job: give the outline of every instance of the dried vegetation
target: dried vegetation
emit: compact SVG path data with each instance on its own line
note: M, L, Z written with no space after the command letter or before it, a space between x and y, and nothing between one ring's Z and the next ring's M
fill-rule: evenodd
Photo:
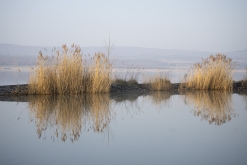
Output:
M152 90L159 91L165 90L169 90L171 86L170 78L169 73L170 72L158 72L157 74L148 79L148 83L150 84Z
M232 80L233 73L233 69L234 69L236 64L229 58L222 54L218 54L214 56L212 54L209 58L205 59L200 63L195 64L191 69L189 73L185 78L184 82L181 85L181 87L184 87L188 89L194 89L215 90L232 90L233 86L233 78Z
M141 72L135 72L127 73L121 78L115 76L115 79L111 78L113 77L112 64L109 59L109 48L107 56L103 53L95 53L93 57L82 55L80 47L73 44L70 49L65 45L62 46L62 51L56 51L56 56L48 57L49 56L44 57L40 51L38 61L35 69L32 69L28 87L28 94L69 94L92 93L96 93L109 92L112 84L126 86L134 86L138 85L138 80ZM233 70L236 65L231 59L222 54L218 54L214 56L212 54L209 58L205 59L200 63L195 64L191 69L188 75L185 76L185 80L181 84L180 88L190 89L215 90L220 90L231 91L233 87ZM158 91L171 89L170 74L169 72L158 72L155 76L151 76L143 82L149 84L152 90ZM247 72L243 82L247 87Z
M90 93L96 93L107 92L110 90L110 86L112 82L111 76L112 70L112 65L108 58L105 54L101 53L96 53L92 58L88 57L82 55L80 47L73 44L69 50L66 45L62 45L62 54L60 51L56 51L56 57L48 57L47 55L45 58L41 52L39 54L38 61L35 69L31 69L31 74L29 82L29 87L28 94L63 94L70 93L68 94Z

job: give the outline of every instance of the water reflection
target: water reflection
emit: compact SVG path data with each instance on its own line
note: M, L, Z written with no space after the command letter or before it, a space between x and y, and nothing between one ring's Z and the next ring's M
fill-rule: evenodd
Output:
M233 107L232 100L232 93L228 92L220 91L207 91L201 90L203 91L193 91L181 92L181 94L183 94L184 103L189 105L193 107L193 109L192 113L196 116L201 116L202 120L206 120L211 124L220 125L225 123L231 120L232 118L237 116Z
M144 96L147 94L135 92L118 93L118 92L116 93L111 93L111 95L110 96L113 102L112 102L114 109L118 109L117 110L122 112L122 119L124 119L124 114L128 115L132 117L134 116L132 115L139 115L141 111L141 107L139 103L138 99L140 96Z
M155 105L159 111L160 109L172 107L175 102L171 100L171 96L178 93L163 91L164 92L130 93L93 94L79 95L58 95L54 96L52 95L7 97L0 98L3 101L13 101L28 102L28 106L30 110L30 120L35 122L38 136L40 138L46 138L48 130L51 132L53 141L60 138L63 141L70 140L73 142L78 140L83 132L92 131L97 133L112 134L110 127L112 121L116 120L117 114L123 119L125 114L132 116L135 115L139 115L145 111L145 105L151 105L152 109ZM180 93L184 103L192 107L192 113L196 116L200 116L202 120L206 120L210 124L221 125L231 120L232 118L237 116L233 107L232 98L232 93L219 91L188 91ZM246 94L242 97L247 100ZM118 112L122 110L122 114Z
M131 116L140 114L141 110L141 106L139 103L138 98L142 95L145 99L143 100L151 100L152 103L156 105L162 105L167 104L168 100L170 99L171 93L167 92L154 92L150 93L145 93L140 94L136 93L117 93L109 95L110 94L97 94L75 95L45 95L25 96L26 101L28 101L28 107L30 110L30 117L31 121L35 121L37 132L38 138L46 139L46 130L52 130L52 137L53 141L56 139L61 139L63 142L69 139L73 142L79 140L82 131L88 131L92 130L98 133L105 133L109 134L111 121L115 119L116 115L116 109L120 110L120 109L124 110L122 114L132 115Z
M169 91L156 91L158 92L153 92L153 93L147 96L147 98L151 100L152 104L156 105L157 106L168 107L170 104L169 105L170 101L170 97L171 97L173 93Z
M112 119L114 119L115 114L111 111L111 107L110 98L108 94L89 94L85 95L63 95L51 96L53 95L45 96L30 96L28 104L30 111L31 116L31 120L34 119L36 124L38 137L41 138L48 128L54 128L53 137L52 137L54 141L57 138L61 138L62 141L66 141L69 138L72 142L78 140L81 133L83 127L85 132L86 131L92 130L96 132L102 133L109 130L109 124Z
M243 96L243 101L244 101L246 105L245 108L247 111L247 92L245 91L241 93L242 98Z

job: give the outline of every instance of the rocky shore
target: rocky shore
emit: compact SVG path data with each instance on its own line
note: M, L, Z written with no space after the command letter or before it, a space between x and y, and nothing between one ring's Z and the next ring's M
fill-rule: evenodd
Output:
M131 92L138 93L146 93L152 91L152 90L149 84L144 84L126 85L113 84L110 89L110 93L127 93ZM20 85L12 85L0 86L0 96L17 95L27 95L28 93L28 85L26 84L22 84ZM233 93L240 93L244 91L246 91L247 87L243 86L241 82L234 82L233 85ZM172 85L171 83L171 88L167 91L171 91L175 93L178 93L180 83L173 83ZM186 90L185 87L184 90Z
M109 92L110 97L117 101L126 100L132 100L137 98L139 97L137 96L153 94L151 93L153 92L149 84L140 84L130 85L124 84L126 85L113 84L110 89L110 94ZM27 102L30 95L28 95L28 86L27 84L23 84L21 85L12 85L0 86L0 101L7 101L12 102L10 101L19 102ZM182 93L184 92L182 91L189 91L186 89L179 89L180 83L175 83L173 84L172 84L170 89L166 91L162 91L170 95L178 95ZM235 82L233 85L233 89L232 93L245 94L246 96L247 92L247 88L243 86L241 82Z
M28 84L23 84L19 85L10 85L0 86L0 96L9 95L27 95L28 93Z

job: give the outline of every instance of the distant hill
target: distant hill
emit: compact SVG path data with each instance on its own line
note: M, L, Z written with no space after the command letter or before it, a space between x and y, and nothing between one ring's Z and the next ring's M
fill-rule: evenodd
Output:
M233 61L237 61L239 65L238 67L245 67L247 62L247 49L229 52L207 52L192 50L191 51L187 50L165 49L144 48L140 47L120 47L114 46L111 53L111 57L115 62L115 67L131 67L131 66L143 68L164 68L168 67L191 66L193 63L200 62L202 58L207 58L211 54L222 53L233 59ZM51 51L55 48L53 47L37 46L24 46L8 44L0 44L0 65L6 65L10 64L21 65L27 65L35 64L39 51L46 55L50 55L55 54ZM89 54L93 55L94 53L99 51L103 52L105 51L104 47L81 47L83 54ZM57 47L58 50L62 48ZM18 64L18 60L21 61Z

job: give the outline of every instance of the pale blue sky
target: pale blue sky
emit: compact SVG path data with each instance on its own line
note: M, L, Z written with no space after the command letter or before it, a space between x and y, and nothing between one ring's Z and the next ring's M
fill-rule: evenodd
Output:
M152 48L192 50L210 51L219 52L247 49L247 0L152 0L148 1L142 0L103 0L99 1L89 0L71 0L67 1L59 0L0 0L0 43L36 46L59 46L64 43L70 44L73 43L83 46L104 46L104 39L108 39L109 32L116 46L134 46Z

